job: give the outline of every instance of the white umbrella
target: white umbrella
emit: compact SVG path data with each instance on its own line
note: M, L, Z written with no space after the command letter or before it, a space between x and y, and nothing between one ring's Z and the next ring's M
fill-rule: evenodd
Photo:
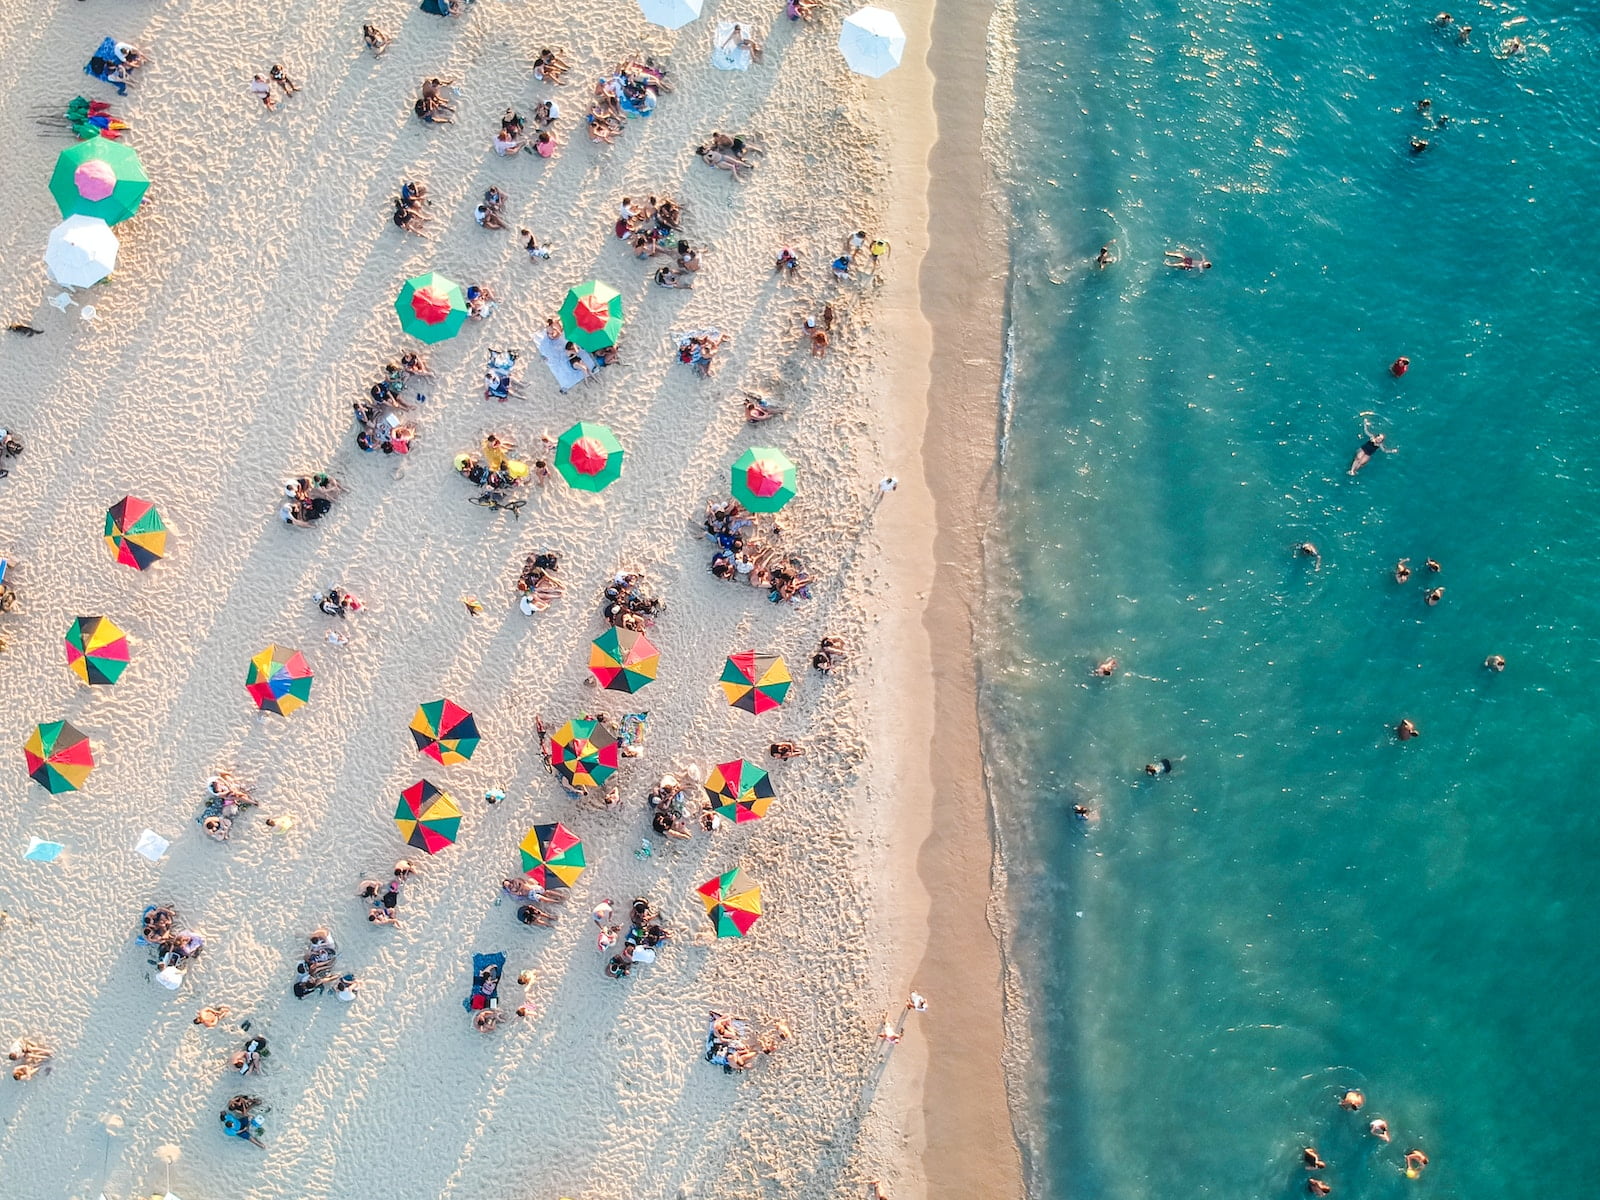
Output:
M638 0L639 6L648 22L675 30L698 18L701 14L703 0Z
M839 42L839 48L851 70L859 74L877 78L900 65L906 44L906 35L893 13L869 5L845 18Z
M57 225L50 235L45 255L47 268L58 283L68 287L87 287L104 280L115 268L120 241L103 219L83 215L74 215Z

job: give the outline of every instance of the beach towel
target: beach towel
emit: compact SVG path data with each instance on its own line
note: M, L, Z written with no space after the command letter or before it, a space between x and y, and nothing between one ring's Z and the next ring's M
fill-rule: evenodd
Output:
M631 116L646 117L652 115L655 104L655 98L652 92L646 91L642 98L636 101L624 91L618 97L618 103L623 112Z
M542 336L538 340L539 351L557 382L563 394L586 377L569 363L564 343ZM578 352L581 358L592 371L596 365L592 355L580 349Z
M490 954L475 954L473 960L473 982L470 994L463 1002L464 1009L471 1011L489 1008L491 999L497 996L506 956L503 951ZM486 974L492 966L492 974Z
M729 71L734 70L747 71L752 61L749 49L737 45L731 46L725 45L732 36L735 26L734 22L718 22L714 36L714 46L711 58L712 65L719 70ZM744 31L743 36L748 36L748 26L740 25Z
M637 747L642 749L645 737L648 712L623 714L617 740L626 747Z

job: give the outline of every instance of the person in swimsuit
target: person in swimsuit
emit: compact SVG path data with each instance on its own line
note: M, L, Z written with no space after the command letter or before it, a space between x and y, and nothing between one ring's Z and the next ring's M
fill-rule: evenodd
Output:
M1425 1153L1417 1149L1410 1149L1404 1156L1405 1167L1404 1172L1408 1179L1415 1179L1419 1177L1429 1160Z
M1321 1170L1326 1168L1326 1162L1322 1160L1314 1147L1305 1147L1302 1151L1302 1165L1308 1170Z
M1396 726L1396 736L1399 741L1404 742L1420 736L1420 731L1411 719L1405 718ZM1355 1109L1359 1108L1361 1104L1348 1105L1342 1100L1340 1106ZM1360 1093L1348 1093L1347 1097L1354 1094L1359 1097Z
M1403 584L1407 582L1411 575L1411 571L1408 558L1402 558L1397 563L1393 572L1396 583Z
M1352 477L1378 454L1390 451L1383 445L1386 436L1381 433L1375 434L1371 431L1370 422L1364 419L1363 426L1365 440L1358 449L1347 473Z

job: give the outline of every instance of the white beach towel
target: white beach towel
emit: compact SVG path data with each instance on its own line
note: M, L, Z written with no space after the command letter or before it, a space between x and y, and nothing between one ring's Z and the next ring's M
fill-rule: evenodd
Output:
M752 60L748 49L738 46L725 45L732 36L735 23L730 21L718 22L714 37L714 46L711 58L712 65L719 70L748 70ZM750 27L741 22L742 37L750 37Z
M556 380L563 394L586 377L569 363L564 343L542 335L537 339L540 353ZM578 353L587 366L593 369L595 364L593 356L586 351L580 349Z

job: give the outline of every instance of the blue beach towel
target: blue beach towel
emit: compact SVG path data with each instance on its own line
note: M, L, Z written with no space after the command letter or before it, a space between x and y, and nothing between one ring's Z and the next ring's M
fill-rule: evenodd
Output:
M487 1008L491 997L497 996L506 957L504 951L490 954L475 954L473 960L473 984L468 998L463 1001L464 1008L471 1011Z

